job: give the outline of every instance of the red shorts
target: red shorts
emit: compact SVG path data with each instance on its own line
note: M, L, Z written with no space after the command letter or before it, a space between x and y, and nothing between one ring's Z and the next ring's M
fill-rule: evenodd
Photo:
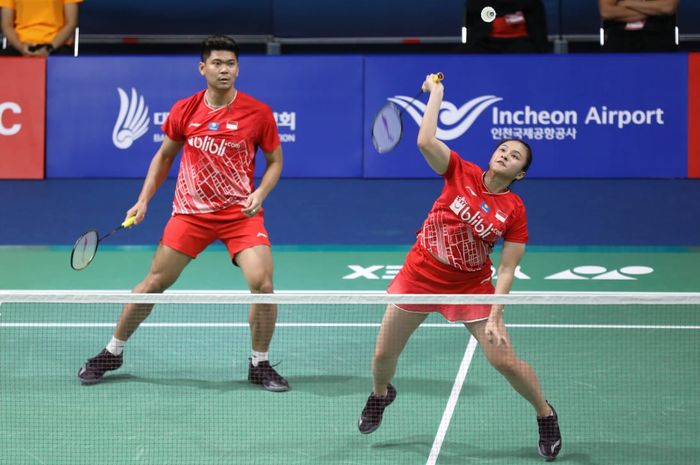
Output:
M271 245L262 215L262 210L254 216L248 217L241 213L241 205L235 205L226 209L210 213L196 214L174 214L168 222L163 233L161 243L192 258L194 258L210 244L218 239L224 243L233 261L238 252L257 245Z
M491 270L489 265L479 272L467 272L458 270L437 260L432 254L416 243L408 254L401 270L390 284L387 290L389 294L493 294L495 290L491 282ZM486 319L490 314L491 304L456 305L450 304L439 305L403 304L395 306L403 310L424 313L439 312L450 322L470 322Z

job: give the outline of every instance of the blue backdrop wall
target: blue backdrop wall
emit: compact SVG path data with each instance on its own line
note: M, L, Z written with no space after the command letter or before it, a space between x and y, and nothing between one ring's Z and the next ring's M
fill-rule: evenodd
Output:
M545 178L590 177L688 177L688 55L682 54L663 55L614 55L462 56L458 55L381 56L242 56L238 88L268 103L275 113L285 156L284 177L411 178L432 177L432 173L417 153L415 141L426 97L411 101L427 73L444 71L446 91L438 127L438 137L466 158L484 166L499 139L516 137L532 143L536 157L528 175ZM159 129L175 101L193 94L204 86L196 56L170 57L49 57L47 75L47 177L142 177L163 136ZM379 156L370 143L370 126L377 110L390 101L404 108L404 139L393 152Z
M593 179L583 180L527 179L513 187L526 203L531 245L626 246L700 246L700 215L694 214L700 195L700 180L660 179ZM353 245L409 245L415 240L415 233L442 187L442 180L436 177L418 180L332 179L282 179L265 202L265 222L275 245L330 244ZM88 227L107 232L116 226L136 200L142 185L142 179L51 179L42 181L0 181L0 197L15 200L0 203L0 217L7 219L0 229L0 245L72 244ZM110 238L109 244L156 244L170 215L175 180L167 180L150 203L146 221L134 229Z

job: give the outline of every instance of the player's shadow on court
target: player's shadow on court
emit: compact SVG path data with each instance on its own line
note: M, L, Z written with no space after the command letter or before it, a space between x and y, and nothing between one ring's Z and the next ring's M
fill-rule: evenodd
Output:
M700 448L694 447L673 447L647 443L640 439L638 443L622 442L578 442L568 444L564 435L562 455L556 459L558 463L562 457L567 463L587 465L630 464L635 464L645 463L657 465L691 465L700 463Z
M368 394L371 389L372 383L371 377L359 377L336 375L319 375L317 376L289 376L290 391L306 392L323 397L338 397L361 394ZM105 376L99 384L122 383L142 383L155 385L212 390L221 392L241 390L259 390L259 386L251 385L244 376L240 379L216 380L176 377L152 377L140 376L127 373L119 373ZM436 380L428 378L402 378L395 379L394 383L402 394L406 394L444 398L452 389L453 381L445 380ZM477 396L487 391L481 385L464 385L459 396Z
M684 447L666 447L644 443L614 442L570 442L564 435L563 449L555 462L560 463L587 465L636 465L642 463L658 465L691 465L699 463L700 448ZM496 450L487 450L465 442L443 441L438 461L442 464L491 463L495 460L503 460L499 463L541 463L541 458L537 455L535 442L532 447L500 448ZM393 440L374 443L371 448L383 450L399 449L427 457L433 445L434 437L427 435L417 435Z
M487 463L541 463L543 459L537 454L535 444L530 448L501 448L497 451L481 449L470 444L465 440L465 442L443 441L440 451L438 462L442 464ZM431 451L435 437L431 435L416 435L390 441L377 442L370 447L375 449L384 450L399 449L403 452L409 451L421 457L428 457Z
M262 389L258 386L252 385L246 379L224 380L212 380L188 378L165 378L143 377L125 373L105 376L99 384L118 383L142 383L156 385L187 388L193 388L205 390L212 390L222 392L241 390L257 390Z
M317 376L301 376L288 378L292 390L311 393L315 395L326 397L337 397L351 395L355 395L359 393L368 394L371 389L372 381L371 377L362 377L323 375ZM408 393L434 397L443 397L452 390L453 381L437 380L427 378L408 378L398 377L393 383L401 393ZM483 388L479 386L464 386L460 395L477 395L483 392Z

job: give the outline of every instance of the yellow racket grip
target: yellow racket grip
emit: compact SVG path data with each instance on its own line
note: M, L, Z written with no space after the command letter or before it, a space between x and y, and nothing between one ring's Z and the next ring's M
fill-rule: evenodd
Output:
M133 226L136 218L137 217L133 216L128 218L121 224L122 227L127 228Z
M434 82L437 83L443 80L444 80L444 73L440 72L437 72L433 78Z

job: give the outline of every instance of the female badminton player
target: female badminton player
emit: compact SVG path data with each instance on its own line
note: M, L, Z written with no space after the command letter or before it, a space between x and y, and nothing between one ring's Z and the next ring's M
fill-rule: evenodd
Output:
M486 171L463 159L436 137L437 120L444 93L443 84L432 75L428 75L422 87L430 95L418 136L418 147L431 168L445 179L444 188L432 207L402 268L387 289L390 294L505 294L510 291L517 266L523 256L528 236L525 208L521 198L508 189L512 182L523 179L532 161L532 151L528 144L520 140L505 140L499 143L491 157ZM401 353L411 335L431 312L439 312L449 321L462 322L479 344L491 365L503 375L515 390L532 405L536 413L539 432L538 453L549 461L555 459L561 448L561 437L556 412L543 396L538 379L528 363L518 358L512 346L503 318L504 305L390 305L386 310L376 344L372 365L373 389L361 414L358 425L361 433L373 433L380 425L384 410L396 398L396 390L391 383ZM491 281L491 261L489 256L500 237L503 243L495 288Z

